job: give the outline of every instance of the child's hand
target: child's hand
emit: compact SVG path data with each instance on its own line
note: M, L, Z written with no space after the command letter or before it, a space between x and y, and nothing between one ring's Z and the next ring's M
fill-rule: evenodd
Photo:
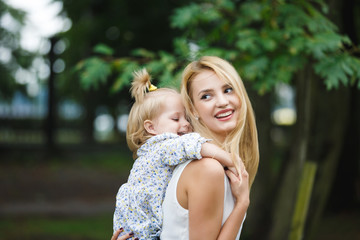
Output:
M239 177L240 173L241 173L242 169L246 168L245 167L242 160L238 154L235 155L235 159L236 160L232 161L238 163L238 167L239 165L240 169L238 169L238 172L237 169L234 167L228 169L231 170L232 170L232 168L236 169L235 170L235 172L233 171L235 175Z
M239 177L239 174L236 168L234 167L226 167L225 170L229 170L234 174L235 174L236 177Z

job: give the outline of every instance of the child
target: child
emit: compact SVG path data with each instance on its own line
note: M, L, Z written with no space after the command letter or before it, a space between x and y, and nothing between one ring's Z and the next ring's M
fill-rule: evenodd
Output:
M127 142L130 149L134 154L135 161L127 182L121 186L117 194L113 228L114 232L122 227L125 232L131 232L140 239L159 239L162 225L162 204L167 186L175 166L188 160L200 159L204 157L216 158L222 165L233 166L230 155L219 147L210 143L197 133L191 133L191 127L186 118L185 110L179 93L172 89L164 88L157 89L151 84L149 75L145 69L134 73L134 80L132 84L131 93L136 100L130 112L127 128Z

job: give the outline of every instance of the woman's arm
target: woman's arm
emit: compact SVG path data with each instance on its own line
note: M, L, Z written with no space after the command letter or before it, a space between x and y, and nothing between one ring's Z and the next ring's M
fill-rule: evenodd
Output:
M185 172L187 169L184 170L184 176L187 180L187 198L189 214L189 239L193 240L198 239L216 239L220 231L223 211L224 197L224 170L220 163L212 159L205 158L200 161L194 161L188 165L190 172ZM189 173L189 177L186 177L185 173Z
M220 163L212 159L205 158L201 161L193 161L186 167L179 181L177 193L179 203L185 208L189 210L189 236L191 240L198 239L235 239L238 232L247 208L242 206L239 200L222 229L221 226L224 202L224 171Z
M227 219L223 226L219 235L218 239L235 239L238 232L234 233L233 229L239 230L245 216L247 210L250 203L249 194L249 181L248 174L246 171L244 166L242 166L241 179L235 175L229 170L225 171L230 181L232 193L235 199L235 205L233 211Z

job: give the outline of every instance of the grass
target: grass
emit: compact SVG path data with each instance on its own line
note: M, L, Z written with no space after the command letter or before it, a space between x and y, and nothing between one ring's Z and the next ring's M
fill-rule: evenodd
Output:
M8 174L2 176L11 176L18 174L29 172L39 173L35 169L41 169L41 173L47 179L43 183L55 181L53 176L59 173L74 174L80 179L85 173L95 174L101 182L102 176L122 176L127 177L132 166L133 160L130 152L123 149L112 149L106 151L102 150L96 151L65 151L60 154L45 158L37 157L42 153L33 152L26 154L20 154L19 152L7 153L4 161L0 162L0 174ZM74 240L91 240L110 239L112 234L112 213L105 212L98 215L76 216L76 214L69 216L65 215L43 214L38 213L30 216L24 214L0 216L0 240L37 240L48 239L55 240L59 239ZM29 194L35 194L39 191L36 187L29 186ZM12 199L3 199L10 194L5 194L0 201L11 203ZM14 191L20 188L16 184L17 182L21 183L24 181L15 181L16 183L12 182ZM68 175L61 175L66 181L66 177L73 177ZM73 185L69 184L68 189L77 187ZM96 192L97 189L86 190ZM69 195L68 200L75 196ZM116 190L110 193L111 194L116 194ZM8 183L12 179L8 179ZM55 188L59 186L54 185ZM36 184L40 183L35 181Z
M38 239L36 240L47 239L57 239L80 240L91 240L110 239L112 234L112 215L100 215L102 216L80 217L70 217L72 218L59 217L55 218L51 217L12 217L5 219L0 219L0 239L5 240L13 240L18 239L27 240Z
M38 166L46 166L56 170L58 168L70 168L79 167L87 169L92 169L102 171L108 171L111 173L116 173L120 169L125 169L127 170L131 168L134 161L131 152L126 149L120 149L116 150L113 149L109 150L87 151L76 152L76 150L68 151L61 151L59 153L48 156L42 152L35 152L24 153L20 151L16 151L4 154L3 162L0 162L0 166L3 164L11 165L16 167L23 168Z

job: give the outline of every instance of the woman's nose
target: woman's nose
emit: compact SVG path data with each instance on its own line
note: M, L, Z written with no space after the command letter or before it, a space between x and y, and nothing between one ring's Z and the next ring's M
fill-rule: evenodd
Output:
M225 95L221 94L217 96L216 102L216 106L219 107L224 107L228 105L229 103L229 101Z

